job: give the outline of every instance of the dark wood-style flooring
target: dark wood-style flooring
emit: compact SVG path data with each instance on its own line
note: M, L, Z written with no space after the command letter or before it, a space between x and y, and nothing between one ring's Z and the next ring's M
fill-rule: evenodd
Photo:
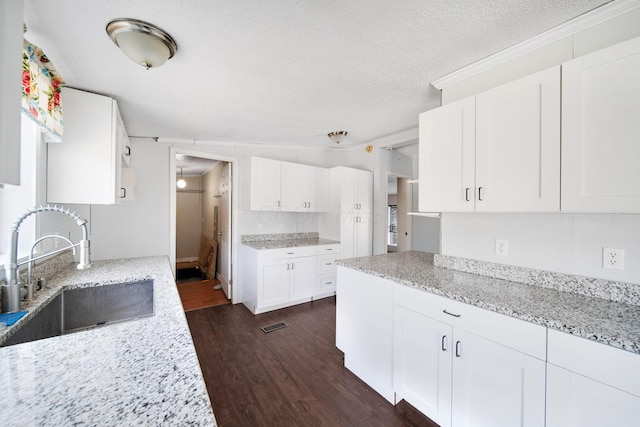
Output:
M219 426L413 426L438 427L404 401L394 407L343 366L343 355L335 346L335 298L328 298L259 315L253 315L242 304L218 306L186 313L187 318L215 415ZM283 321L288 327L266 334L259 328Z

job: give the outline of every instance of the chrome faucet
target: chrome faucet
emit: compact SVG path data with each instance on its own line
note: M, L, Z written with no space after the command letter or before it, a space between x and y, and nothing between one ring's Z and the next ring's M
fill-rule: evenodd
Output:
M86 269L91 267L89 255L90 242L88 241L87 221L68 209L62 207L46 205L31 209L21 216L14 224L11 230L11 240L9 252L9 267L7 270L5 282L2 286L2 313L18 311L20 307L21 293L21 288L19 268L23 264L28 263L30 272L32 263L37 260L72 249L75 255L75 247L79 247L80 255L80 259L77 269ZM58 212L70 216L82 230L83 236L81 241L74 245L70 240L58 235L50 235L44 236L37 240L32 247L29 258L18 263L17 259L19 230L22 223L27 217L40 212ZM60 238L68 242L68 246L41 255L33 258L33 249L38 242L49 238ZM29 276L29 280L27 293L34 292L28 287L33 287Z

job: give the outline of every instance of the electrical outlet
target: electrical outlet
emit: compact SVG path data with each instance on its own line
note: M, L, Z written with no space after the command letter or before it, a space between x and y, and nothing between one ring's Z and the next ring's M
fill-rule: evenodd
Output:
M610 248L603 247L603 258L602 262L605 269L613 269L624 270L624 249Z
M500 239L496 239L495 242L495 252L497 255L508 256L508 240Z

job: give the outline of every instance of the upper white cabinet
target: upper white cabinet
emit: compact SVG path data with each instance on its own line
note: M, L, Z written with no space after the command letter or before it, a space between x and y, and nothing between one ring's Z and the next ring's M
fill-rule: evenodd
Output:
M332 169L332 181L337 182L332 188L340 188L339 195L340 211L346 213L355 211L359 214L363 214L372 213L373 206L373 195L372 172L358 169L343 167L337 167Z
M245 205L248 210L268 210L294 212L324 212L328 210L329 198L329 173L328 169L294 163L256 157L249 157L245 163L248 176L246 181L247 185L245 195Z
M0 53L0 184L20 185L20 148L21 122L20 118L21 110L21 77L23 38L23 0L13 0L0 2L0 44L1 48Z
M426 212L469 211L504 212L549 212L560 211L560 67L554 67L463 100L420 114L420 137L419 168L420 172L419 209Z
M373 226L372 221L373 199L373 172L345 167L335 167L330 170L330 211L319 218L319 232L322 237L341 241L341 258L350 258L362 256L368 256L372 254Z
M563 64L562 79L562 196L561 207L563 211L606 212L640 212L640 136L640 38L636 38Z
M122 179L121 174L122 168L121 149L126 132L115 101L108 97L65 87L61 94L64 107L64 135L61 143L47 144L47 201L53 203L108 204L115 204L127 198L127 190L121 186Z
M424 212L473 211L475 206L475 98L470 97L421 114L419 118L419 210Z
M256 157L251 157L246 160L245 167L248 173L247 186L244 193L247 198L245 203L247 210L280 210L281 204L280 192L281 178L281 161Z
M636 354L553 330L549 330L547 380L547 427L582 426L636 426L640 417L640 357Z

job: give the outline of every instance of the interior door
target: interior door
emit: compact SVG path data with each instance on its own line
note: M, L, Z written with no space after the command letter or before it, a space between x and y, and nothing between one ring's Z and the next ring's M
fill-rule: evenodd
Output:
M227 298L232 299L231 280L231 214L231 199L232 195L231 190L232 177L231 170L231 164L227 163L224 167L222 172L219 186L221 196L220 207L220 212L218 237L219 245L218 250L220 254L219 278L223 290Z

